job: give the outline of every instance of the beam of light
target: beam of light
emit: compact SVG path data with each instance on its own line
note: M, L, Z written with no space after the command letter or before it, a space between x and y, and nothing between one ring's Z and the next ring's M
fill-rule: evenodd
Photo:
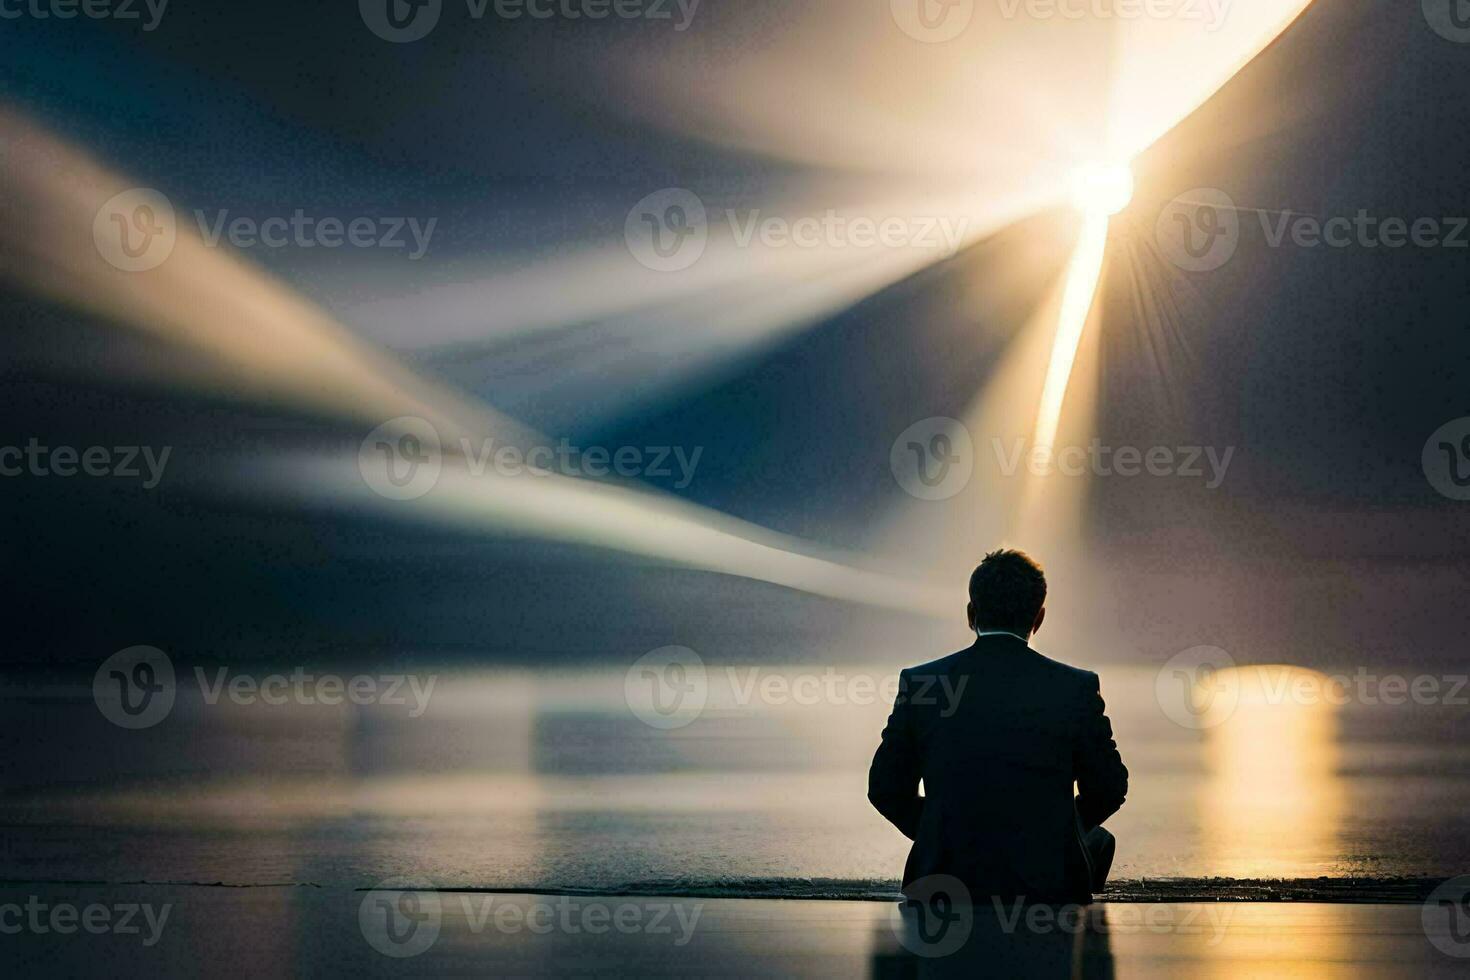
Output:
M1076 248L1067 269L1062 300L1058 313L1055 338L1041 396L1032 443L1035 447L1054 447L1069 381L1100 277L1106 248L1108 221L1106 214L1092 213L1084 219Z
M1174 16L1008 16L999 4L932 4L941 18L960 28L950 40L932 44L909 34L882 8L854 15L850 0L813 0L783 14L778 30L766 29L758 46L707 43L721 32L769 28L748 6L703 10L689 33L616 38L591 56L603 84L587 95L615 112L676 133L831 172L969 179L994 200L1013 200L1035 191L1065 195L1066 176L1076 166L1095 158L1131 159L1206 101L1297 19L1311 0L1231 0Z
M163 342L179 353L155 366L172 380L244 400L275 401L375 426L386 418L414 414L428 419L448 437L492 429L506 439L522 441L534 435L529 430L478 402L431 384L352 335L346 328L254 267L210 246L175 219L176 239L168 259L148 271L126 272L105 262L94 241L94 224L105 202L137 187L17 114L0 107L0 143L7 166L7 193L0 201L0 271L23 288L91 312Z
M1302 15L1312 0L1237 0L1219 6L1207 24L1176 17L1144 17L1133 20L1115 34L1115 63L1110 78L1108 105L1108 151L1116 157L1132 158L1142 152L1213 96Z
M1088 480L1034 475L1030 443L1065 289L1070 252L1063 252L1043 296L1018 329L1008 324L986 324L982 328L1013 336L971 402L956 415L973 439L974 467L970 483L952 500L891 509L875 527L873 551L925 569L930 580L955 584L949 620L956 628L934 636L936 646L957 641L956 631L963 631L964 585L979 556L999 546L1025 547L1043 561L1056 595L1066 596L1064 612L1049 619L1042 649L1088 648L1095 651L1119 649L1101 627L1115 618L1097 587L1098 577L1076 542L1083 541L1081 518ZM1085 330L1078 351L1058 439L1067 445L1085 445L1094 424L1098 330Z
M812 185L759 186L731 201L724 192L689 190L705 206L706 245L675 273L641 267L621 237L562 241L555 256L529 261L522 255L453 262L433 281L404 272L402 267L377 267L341 280L342 298L333 305L370 337L393 349L415 351L466 343L513 342L576 324L680 318L679 341L686 343L710 331L687 330L689 312L720 298L721 308L700 313L701 328L733 300L763 306L762 321L779 328L783 294L808 287L799 305L809 305L816 293L809 285L866 266L869 294L921 268L949 257L1037 208L1040 199L1004 206L973 186L960 183L942 191L911 186L907 189ZM858 221L879 226L896 220L900 235L893 241L868 233L866 242L848 230ZM620 225L635 199L601 201ZM849 297L838 290L820 309L838 309ZM771 221L779 224L778 238L768 239L764 230ZM838 229L832 236L821 226L829 220ZM651 338L657 345L674 339L656 335Z
M1132 198L1134 183L1132 172L1125 163L1086 165L1074 174L1071 185L1073 205L1085 216L1077 244L1067 269L1051 354L1038 408L1032 446L1050 450L1055 447L1063 410L1085 328L1091 314L1105 258L1109 218L1126 208Z
M709 203L709 243L694 265L674 275L639 266L621 240L587 247L577 254L515 269L461 268L447 284L421 286L402 272L386 272L334 306L367 334L390 348L430 358L442 375L470 390L494 390L496 403L509 412L532 411L551 429L564 416L592 426L636 409L638 399L657 399L731 360L775 342L959 252L1034 208L1034 201L1003 212L973 192L890 194L828 209L815 189L799 199L750 198L755 205L726 210ZM793 228L814 228L830 219L839 232L837 240L813 245L763 240L751 222L774 220ZM896 241L853 242L842 229L893 221L904 234ZM629 349L648 356L630 359Z
M124 180L15 115L0 111L0 136L15 178L0 215L0 267L21 285L156 338L193 357L187 379L200 389L250 401L282 404L374 426L403 416L423 418L447 444L546 445L545 438L483 406L424 379L352 337L342 326L257 270L178 226L172 254L155 268L127 273L106 263L93 241L94 222L105 202L130 187ZM506 530L648 556L691 567L756 579L823 596L922 613L939 608L925 586L852 566L797 541L661 494L556 475L535 478L475 477L448 467L437 491L416 502L391 501L368 492L354 460L309 460L284 471L255 459L247 470L288 477L276 490L315 500L363 504L385 514L426 517L480 530Z
M253 497L265 491L307 506L324 501L336 507L367 507L405 519L475 530L521 534L662 560L675 565L771 583L815 595L899 611L936 615L953 612L943 592L929 585L861 567L856 557L816 546L716 512L637 489L557 476L502 475L490 468L472 473L463 458L448 456L436 485L418 500L384 502L369 490L359 474L357 458L310 457L287 458L266 466L254 459L237 474L239 489Z
M965 21L962 32L946 43L928 44L896 23L886 3L855 11L849 0L814 0L782 10L779 30L771 30L749 4L705 11L691 30L705 40L725 31L763 30L760 45L689 43L691 35L616 39L591 56L608 83L593 95L621 114L634 113L642 122L751 153L837 173L969 180L993 200L1015 199L1030 190L1053 190L1075 162L1101 146L1113 22L1091 19L1048 24L1029 17L1007 17L996 4L957 4L940 15Z

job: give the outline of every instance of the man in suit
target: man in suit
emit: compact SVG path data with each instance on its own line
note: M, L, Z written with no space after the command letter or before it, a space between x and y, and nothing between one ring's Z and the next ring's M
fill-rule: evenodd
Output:
M878 811L914 842L903 875L904 890L927 876L946 875L962 881L977 905L993 900L1062 904L1089 901L1103 886L1114 855L1115 838L1100 825L1124 803L1128 774L1115 744L1095 673L1056 663L1030 648L1029 641L1045 619L1046 580L1042 569L1022 551L1002 550L988 554L970 577L967 617L978 638L971 647L936 661L900 672L899 691L869 773L869 799Z

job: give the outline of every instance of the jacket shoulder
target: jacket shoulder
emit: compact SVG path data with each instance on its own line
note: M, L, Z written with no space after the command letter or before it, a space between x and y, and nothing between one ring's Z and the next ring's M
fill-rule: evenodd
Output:
M901 670L899 674L914 677L946 674L951 672L958 667L961 659L969 650L961 650L921 665L913 666Z
M1101 685L1098 675L1092 671L1066 664L1038 652L1037 656L1047 670L1084 688L1098 689Z
M1070 685L1085 691L1096 691L1100 689L1100 680L1095 672L1063 663L1032 649L1029 661L1031 670L1038 670L1062 684ZM947 675L965 666L975 666L974 649L968 648L925 663L900 670L900 680L922 677Z

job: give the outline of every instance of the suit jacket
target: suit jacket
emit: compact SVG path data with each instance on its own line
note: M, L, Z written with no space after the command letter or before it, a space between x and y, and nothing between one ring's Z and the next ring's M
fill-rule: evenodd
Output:
M930 875L950 875L964 882L976 904L993 899L1064 903L1091 900L1089 867L1079 836L1116 812L1125 800L1128 775L1113 738L1096 674L1047 659L1017 637L989 634L964 651L901 672L898 694L869 773L869 799L879 812L914 842L904 870L903 886Z

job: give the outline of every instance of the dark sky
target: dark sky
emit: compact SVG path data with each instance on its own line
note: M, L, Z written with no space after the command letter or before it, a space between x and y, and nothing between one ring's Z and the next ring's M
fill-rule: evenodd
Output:
M1136 201L1115 223L1101 302L1100 440L1109 444L1235 447L1229 483L1213 493L1188 480L1096 480L1088 504L1089 546L1110 569L1119 629L1143 658L1209 641L1255 658L1327 663L1462 657L1470 510L1435 493L1419 463L1429 433L1470 411L1470 248L1274 248L1249 211L1234 259L1213 273L1182 273L1159 255L1152 229L1162 204L1193 187L1219 187L1244 206L1316 216L1470 216L1470 48L1436 36L1410 4L1378 1L1318 4L1217 96L1139 159ZM117 166L184 200L225 200L245 214L300 201L326 212L379 208L449 215L435 255L448 261L498 248L553 255L560 241L621 224L602 201L678 183L748 188L820 172L699 142L615 111L578 67L624 25L506 25L439 31L419 45L364 44L356 19L326 4L175 4L155 32L113 23L7 24L0 34L0 84L7 100ZM0 480L11 662L88 661L140 642L215 656L464 654L531 661L660 646L677 636L743 655L818 654L828 625L871 616L882 635L902 636L905 622L753 584L509 537L484 539L190 494L187 480L152 493L82 481ZM564 405L516 405L528 421L592 443L712 445L688 499L803 537L856 549L868 543L873 519L904 499L887 468L891 435L925 415L959 415L1065 262L1074 226L1069 214L1041 214L834 317L616 416L581 417ZM304 443L355 445L360 433L316 419L128 383L99 367L124 362L141 341L9 287L1 296L0 443L171 441L182 474L208 472L213 453ZM783 25L778 3L712 7L696 43L752 46ZM252 256L306 295L330 305L352 255L296 260L289 254ZM472 360L507 353L492 345L418 362L496 404L491 366L477 385Z

